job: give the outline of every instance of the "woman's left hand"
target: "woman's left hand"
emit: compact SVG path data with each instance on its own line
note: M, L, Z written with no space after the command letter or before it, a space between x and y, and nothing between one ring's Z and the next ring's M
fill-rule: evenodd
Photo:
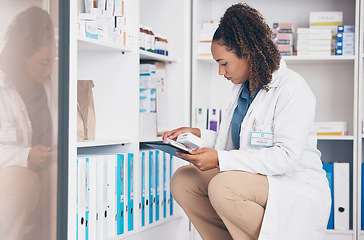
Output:
M181 152L178 152L178 156L179 155L185 160L189 161L202 171L209 170L217 167L218 165L218 154L216 150L211 148L202 148L194 150L189 150L190 154L186 154Z

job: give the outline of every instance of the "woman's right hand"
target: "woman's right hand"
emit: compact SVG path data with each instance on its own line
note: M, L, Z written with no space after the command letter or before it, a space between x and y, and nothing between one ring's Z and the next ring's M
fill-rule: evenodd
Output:
M189 132L199 137L201 137L201 132L199 128L181 127L164 133L163 138L163 142L166 142L167 137L168 138L174 140L176 140L179 134L185 133Z
M36 166L38 168L43 168L49 165L49 164L54 157L55 157L53 151L51 151L51 148L43 145L37 145L32 148L31 149L28 155L28 161L32 166Z

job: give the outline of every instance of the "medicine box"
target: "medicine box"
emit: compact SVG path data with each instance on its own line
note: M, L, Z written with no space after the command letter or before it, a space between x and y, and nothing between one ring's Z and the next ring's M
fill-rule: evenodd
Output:
M344 122L339 121L335 122L315 122L315 126L317 133L317 135L341 135L341 136L349 134L348 133L347 126L347 122Z
M202 147L203 143L202 139L191 133L182 133L184 134L180 134L177 139L177 142L181 143L190 149L197 149L201 147Z
M317 25L328 25L326 26L333 25L342 25L343 21L343 12L339 11L325 11L327 12L322 11L319 11L315 12L310 12L310 18L309 16L310 26Z

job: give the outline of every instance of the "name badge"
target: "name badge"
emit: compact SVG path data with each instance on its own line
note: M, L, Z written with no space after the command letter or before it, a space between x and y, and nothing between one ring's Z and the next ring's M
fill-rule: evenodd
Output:
M250 144L254 146L258 146L271 147L273 146L273 138L274 134L273 133L259 132L251 132L251 137Z
M4 129L0 129L0 143L16 143L17 141L16 128L8 128Z

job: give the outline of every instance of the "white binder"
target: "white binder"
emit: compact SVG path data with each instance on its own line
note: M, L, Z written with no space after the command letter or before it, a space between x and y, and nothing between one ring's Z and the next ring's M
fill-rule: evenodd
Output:
M96 167L96 176L97 174L96 181L97 187L96 204L97 214L96 231L97 239L103 239L104 235L105 235L103 231L104 219L104 156L97 156Z
M205 107L198 107L196 108L195 119L195 127L203 130L208 128L207 127L207 108Z
M109 217L108 201L108 159L109 161L108 156L104 156L102 157L103 167L103 174L102 172L103 181L102 179L103 184L102 188L102 192L101 194L103 195L102 200L103 200L102 205L102 214L101 218L102 224L101 222L102 228L102 232L103 236L102 239L105 238L107 238L108 234L108 215Z
M113 237L117 235L117 228L116 197L117 199L116 192L116 179L117 159L117 155L108 155L107 158L107 170L108 168L107 175L107 205L108 209L107 222L108 234L107 232L108 237Z
M96 172L97 168L96 163L97 163L96 158L95 156L90 156L88 157L89 161L89 214L88 237L90 240L94 240L98 239L97 236L97 218L98 220L97 211L97 177Z
M86 214L85 216L86 210L86 158L84 157L78 156L77 161L77 232L78 240L85 240L86 238Z
M349 210L350 212L349 206L350 206L349 202L350 196L349 197L350 191L350 184L349 182L350 178L350 174L349 163L334 163L334 175L333 173L334 181L334 230L349 230Z
M165 155L165 161L166 179L166 217L170 216L170 161L171 155L167 153Z
M149 166L149 157L150 153L149 151L145 151L145 159L144 163L145 173L144 179L145 177L145 225L147 226L149 223L149 187L149 171L150 173Z

